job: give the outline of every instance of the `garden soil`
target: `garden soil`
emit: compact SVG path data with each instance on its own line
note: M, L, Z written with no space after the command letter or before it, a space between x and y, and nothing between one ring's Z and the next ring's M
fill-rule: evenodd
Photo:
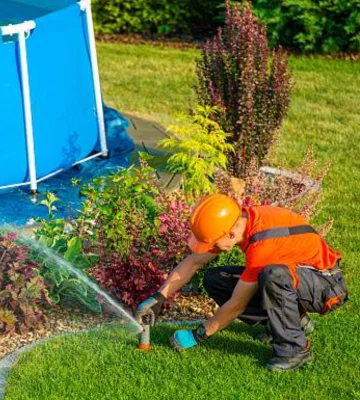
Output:
M44 311L47 321L44 327L35 331L22 334L11 335L7 334L0 334L0 359L24 346L39 340L66 333L73 333L89 329L100 327L106 324L116 323L114 317L102 314L86 313L82 310L78 309L67 310L59 307L55 307ZM166 307L163 314L158 320L162 322L176 321L199 320L207 319L213 315L217 307L213 300L201 295L183 294L178 296L177 300Z

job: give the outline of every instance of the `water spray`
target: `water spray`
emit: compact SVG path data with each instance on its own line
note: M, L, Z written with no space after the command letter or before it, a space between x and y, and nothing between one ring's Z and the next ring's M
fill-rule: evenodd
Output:
M91 279L83 272L75 267L68 261L53 251L53 249L49 248L21 231L18 227L8 225L0 226L0 234L4 233L13 232L17 233L19 242L35 251L47 261L52 263L61 270L65 270L78 279L95 293L114 313L121 322L127 322L121 326L126 326L138 333L143 333L144 327L139 323L135 319L122 305L103 290Z
M11 226L0 226L0 231L11 232L16 232L20 243L36 251L44 256L45 260L50 261L59 268L69 271L74 276L80 280L90 288L115 312L117 316L127 321L136 332L136 333L140 334L139 343L137 347L139 350L146 351L150 351L150 329L154 316L150 313L142 316L139 321L138 317L136 319L128 312L114 299L105 292L93 281L81 271L76 268L69 262L44 245L28 236L29 232L22 232L19 228Z

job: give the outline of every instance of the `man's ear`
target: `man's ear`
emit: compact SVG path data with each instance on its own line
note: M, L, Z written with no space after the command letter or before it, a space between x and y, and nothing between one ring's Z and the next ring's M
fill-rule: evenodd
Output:
M235 233L232 231L231 230L228 234L229 239L234 239L235 237Z

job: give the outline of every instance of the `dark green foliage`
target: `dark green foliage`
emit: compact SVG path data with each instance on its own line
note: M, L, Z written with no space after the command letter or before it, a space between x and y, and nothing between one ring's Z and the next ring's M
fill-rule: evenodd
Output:
M304 52L328 53L337 52L355 52L360 50L360 0L253 0L252 4L255 13L267 27L270 48L281 45L288 50ZM224 2L220 0L206 0L197 2L186 0L180 2L161 0L94 0L93 5L96 32L109 34L120 33L190 34L204 38L213 34L219 24L224 18ZM241 5L243 1L231 1Z
M108 34L117 33L145 33L168 34L191 34L195 35L202 34L213 31L216 26L215 21L218 15L218 6L222 0L209 0L197 2L189 0L178 1L172 0L95 0L93 3L93 8L95 20L95 28L98 33L104 33Z
M189 10L183 7L180 2L161 0L95 0L93 7L95 18L95 29L100 33L140 33L149 32L165 34L186 29L186 21L189 16Z
M253 0L252 4L255 12L259 17L267 26L270 46L281 45L290 50L323 53L358 51L360 50L360 0L323 0L319 1L305 0L284 0L280 1L272 0Z
M23 333L41 327L45 321L45 317L42 312L41 305L47 304L51 304L45 284L44 280L39 273L40 265L30 259L28 251L25 247L17 245L14 241L18 236L11 233L0 237L0 332Z

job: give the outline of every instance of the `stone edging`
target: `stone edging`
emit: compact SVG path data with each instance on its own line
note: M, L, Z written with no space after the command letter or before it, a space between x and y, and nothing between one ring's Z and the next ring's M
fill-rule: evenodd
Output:
M52 338L44 338L36 341L32 343L26 345L16 350L5 357L0 361L0 400L4 398L5 394L6 378L11 368L20 355L31 349L36 346L43 343Z
M316 182L310 178L301 176L299 173L275 168L267 166L260 167L260 172L267 176L282 176L291 180L304 186L303 191L287 201L291 201L291 202L299 200L303 197L309 192L318 192L320 189L320 185ZM271 205L277 206L279 202L276 202Z

